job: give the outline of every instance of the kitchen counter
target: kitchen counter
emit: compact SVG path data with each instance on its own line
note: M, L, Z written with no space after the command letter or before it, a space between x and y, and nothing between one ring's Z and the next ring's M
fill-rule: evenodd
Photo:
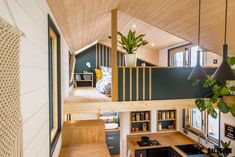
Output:
M131 153L131 157L135 157L135 150L149 149L154 148L159 148L170 147L176 151L177 153L183 157L187 157L187 155L178 148L175 146L178 145L193 144L196 142L182 133L180 132L175 131L177 132L158 133L143 134L135 135L128 135L127 138L128 149L129 149ZM146 146L142 147L137 144L137 141L140 141L142 136L147 136L151 139L149 140L155 140L159 141L160 145L154 146ZM210 155L204 154L202 155L194 155L191 157L207 157ZM207 151L206 147L203 151L205 152Z
M81 144L76 146L70 147L64 147L61 149L60 156L58 157L91 157L89 156L96 157L110 157L110 155L106 144L104 143L93 143L91 144Z

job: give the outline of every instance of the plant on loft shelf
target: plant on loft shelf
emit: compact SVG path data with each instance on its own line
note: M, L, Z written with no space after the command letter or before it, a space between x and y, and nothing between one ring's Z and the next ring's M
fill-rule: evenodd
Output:
M217 106L222 113L227 113L231 112L232 116L235 117L235 94L234 96L235 90L235 82L233 81L216 81L209 77L210 78L204 81L203 82L203 87L206 88L211 88L212 90L210 94L206 96L208 96L208 98L197 98L195 101L195 103L198 108L201 112L207 110L208 114L215 118L217 117L217 112L215 111L214 104L217 105ZM235 57L228 57L227 60L231 68L232 67L235 65ZM197 80L192 84L195 85L199 84L199 82L201 81Z
M120 45L120 47L126 51L125 58L125 65L128 66L136 66L136 62L137 58L136 57L136 52L139 47L143 46L148 44L148 41L144 40L144 38L145 34L143 34L137 35L135 31L129 30L127 36L125 36L120 32L117 33L120 38L119 40L118 38L118 42ZM111 38L110 35L109 38Z

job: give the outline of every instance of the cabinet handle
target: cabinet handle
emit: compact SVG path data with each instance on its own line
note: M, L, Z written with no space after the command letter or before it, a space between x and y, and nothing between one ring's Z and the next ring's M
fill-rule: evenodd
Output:
M109 141L110 140L114 139L114 137L108 137Z
M111 147L107 147L110 149L114 149L114 146L109 146Z

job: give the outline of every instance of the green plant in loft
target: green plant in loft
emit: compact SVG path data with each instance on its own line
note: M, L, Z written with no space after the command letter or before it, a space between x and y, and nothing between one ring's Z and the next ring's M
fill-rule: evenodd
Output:
M148 43L144 38L145 34L136 35L136 32L131 30L130 29L126 37L125 35L124 35L120 32L117 33L120 38L120 40L118 40L118 42L122 48L126 51L126 53L130 54L134 54L139 47L142 46L147 45Z
M148 41L144 40L144 38L145 34L136 35L136 31L129 30L128 34L126 36L121 33L122 32L117 32L118 37L119 35L118 42L120 47L126 52L125 59L126 66L136 66L136 52L139 47L143 46L148 44ZM110 35L109 38L111 38Z
M195 103L198 108L201 112L207 110L208 114L215 118L217 117L217 113L215 110L213 105L216 104L219 109L222 113L227 113L231 112L234 118L235 116L235 98L234 94L235 90L235 82L229 81L216 81L209 77L209 79L202 82L204 88L211 88L212 90L207 97L209 98L197 98L195 101ZM228 59L227 59L230 66L233 67L235 64L235 57L228 57ZM193 85L195 85L199 84L200 81L198 80L193 83Z

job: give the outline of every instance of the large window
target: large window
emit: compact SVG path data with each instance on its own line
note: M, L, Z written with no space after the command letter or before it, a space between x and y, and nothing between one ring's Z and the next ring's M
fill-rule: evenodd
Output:
M193 44L188 44L183 46L171 49L169 51L168 57L169 57L168 61L171 62L167 65L171 66L182 67L194 67L196 65L197 61L197 54L198 46L192 45ZM200 57L200 64L203 65L204 55L202 51L201 50Z
M61 75L60 70L61 72L60 61L60 35L57 29L49 15L48 16L48 49L49 53L48 57L49 61L49 108L49 123L50 143L50 156L52 156L56 145L58 141L61 131Z
M208 116L208 135L211 139L212 138L216 140L219 140L219 125L220 127L219 120L219 114L220 116L219 111L219 109L215 109L218 114L217 118L215 119L210 116Z
M198 110L197 108L193 108L192 111L192 115L191 113L192 117L192 121L191 123L193 128L198 129L196 130L204 131L204 118L203 113Z
M217 108L218 115L216 119L213 118L209 115L207 115L207 112L201 112L196 108L192 108L194 109L186 109L183 111L184 115L183 113L184 124L184 128L185 128L192 132L196 134L200 134L202 132L207 135L209 141L213 142L214 143L218 143L220 137L219 136L219 129L220 123L219 125L220 120L220 116L219 111Z

